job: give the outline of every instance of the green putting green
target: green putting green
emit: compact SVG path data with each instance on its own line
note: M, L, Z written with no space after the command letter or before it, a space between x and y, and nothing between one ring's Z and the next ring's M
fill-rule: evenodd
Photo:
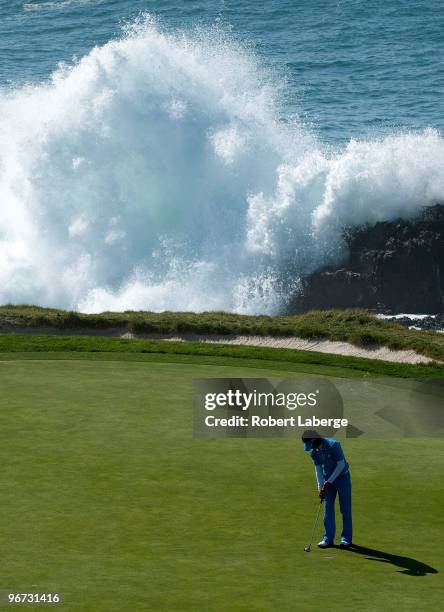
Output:
M444 444L442 439L346 440L343 446L351 466L354 497L355 543L363 547L358 553L336 549L304 551L310 535L317 504L313 466L299 443L289 439L193 439L192 379L208 377L292 377L298 366L282 363L270 370L266 362L217 364L196 355L190 362L147 361L105 360L87 354L81 359L56 359L48 354L27 358L19 354L0 357L1 515L2 589L21 592L62 592L65 602L62 609L76 611L235 612L317 610L433 610L442 607L442 524L443 493L440 477L444 469ZM309 365L312 372L326 374L321 365Z

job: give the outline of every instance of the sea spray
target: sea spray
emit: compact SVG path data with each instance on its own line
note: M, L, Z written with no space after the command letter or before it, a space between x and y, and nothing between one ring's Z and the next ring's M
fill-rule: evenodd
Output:
M328 152L295 120L281 121L280 83L262 68L254 55L216 28L210 31L165 33L148 17L127 30L124 36L92 51L73 66L59 66L50 81L0 93L0 302L35 303L89 311L134 309L163 310L228 310L240 312L277 312L288 295L297 290L300 276L343 256L342 228L414 215L423 207L444 199L444 141L437 131L397 135L375 142L350 142L342 151Z

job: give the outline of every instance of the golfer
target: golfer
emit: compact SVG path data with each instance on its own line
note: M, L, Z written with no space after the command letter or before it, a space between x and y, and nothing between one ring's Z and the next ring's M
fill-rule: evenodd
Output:
M332 438L323 437L313 430L306 430L302 436L305 451L309 451L315 466L317 484L320 498L325 501L324 514L324 524L325 532L322 541L318 543L318 547L326 548L334 545L335 531L335 501L337 493L339 494L339 504L343 522L343 528L341 536L340 546L344 548L350 547L352 543L351 481L349 467L339 442Z

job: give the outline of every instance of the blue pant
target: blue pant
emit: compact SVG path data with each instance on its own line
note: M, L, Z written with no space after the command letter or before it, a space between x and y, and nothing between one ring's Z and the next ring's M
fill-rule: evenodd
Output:
M325 497L324 520L325 536L330 542L334 542L336 528L335 521L335 501L337 493L339 494L339 504L343 522L343 528L341 537L345 538L348 542L352 542L352 522L351 499L351 481L350 474L347 473L336 478L332 486L327 492Z

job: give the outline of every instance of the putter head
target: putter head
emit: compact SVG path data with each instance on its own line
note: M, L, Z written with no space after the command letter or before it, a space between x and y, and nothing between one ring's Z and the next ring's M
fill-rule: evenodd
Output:
M311 550L311 546L309 545L310 546L306 546L304 549L305 552L310 552Z

